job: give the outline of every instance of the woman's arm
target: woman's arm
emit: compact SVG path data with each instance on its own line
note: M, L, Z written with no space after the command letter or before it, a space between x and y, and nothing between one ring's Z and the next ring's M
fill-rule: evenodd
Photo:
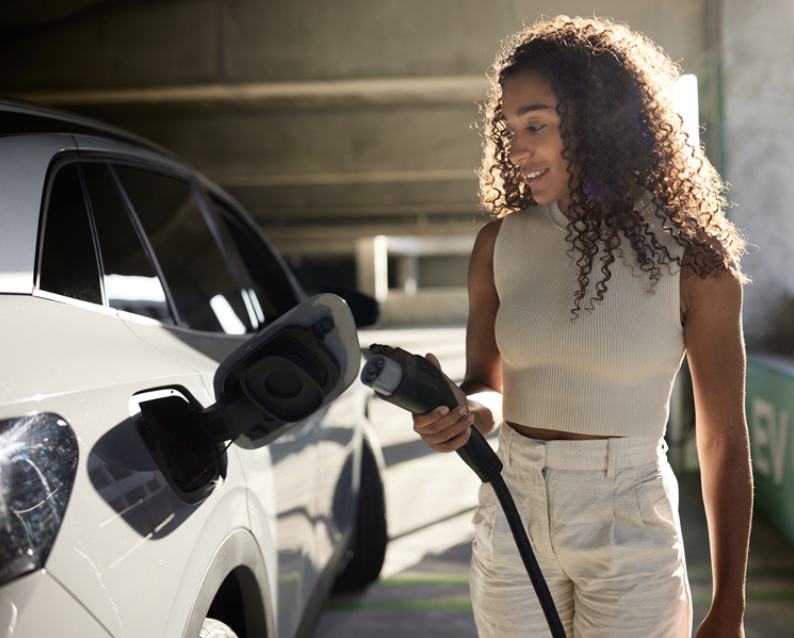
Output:
M744 396L746 363L741 318L742 284L727 270L703 279L686 268L681 281L684 318L684 334L695 399L697 447L700 465L703 496L708 523L713 575L713 598L710 611L697 632L697 638L736 638L744 636L745 582L752 509L753 490L748 433L745 416Z
M469 309L466 338L466 359L467 363L465 379L461 387L468 396L470 409L475 415L474 423L484 435L493 431L502 420L501 408L502 404L502 362L495 335L495 324L500 302L495 288L493 267L495 242L502 222L497 220L485 226L479 234L473 250L468 273Z
M450 411L444 407L435 410L426 415L414 416L414 429L433 450L444 452L456 450L468 441L470 427L473 422L484 435L493 431L501 420L501 356L496 345L494 328L499 302L494 283L493 272L493 251L501 220L496 220L486 225L479 233L472 252L468 273L469 313L467 326L466 347L467 368L464 382L459 387L450 381L461 407ZM440 368L436 358L430 354L426 357Z

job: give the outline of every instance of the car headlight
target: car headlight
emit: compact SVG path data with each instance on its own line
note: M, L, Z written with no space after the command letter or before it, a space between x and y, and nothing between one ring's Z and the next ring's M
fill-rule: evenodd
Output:
M58 533L74 483L78 459L78 446L76 436L64 419L52 413L43 413L0 421L0 584L26 573L43 567Z

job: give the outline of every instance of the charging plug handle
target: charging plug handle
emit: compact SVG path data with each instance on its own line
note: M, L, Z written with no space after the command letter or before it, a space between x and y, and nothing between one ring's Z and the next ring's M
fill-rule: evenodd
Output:
M459 404L452 389L440 370L423 357L408 352L399 348L376 344L370 347L370 351L373 356L365 365L361 377L363 382L373 388L378 396L415 414L425 414L442 405L455 409ZM491 482L495 477L500 475L503 467L502 462L477 428L472 425L470 437L467 443L456 451L483 482ZM402 375L396 370L398 365Z

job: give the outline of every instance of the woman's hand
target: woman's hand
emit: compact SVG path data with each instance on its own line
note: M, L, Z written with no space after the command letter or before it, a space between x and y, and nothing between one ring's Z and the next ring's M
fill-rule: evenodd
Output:
M444 374L444 377L452 389L458 402L459 406L451 409L445 406L441 406L424 415L413 415L414 430L430 448L438 452L451 452L463 446L469 440L470 430L474 420L474 415L469 413L467 397L463 391ZM433 354L427 354L426 359L441 370L440 362Z
M722 618L717 614L710 612L705 618L699 627L696 633L696 638L745 638L745 633L742 621L733 619L729 620Z

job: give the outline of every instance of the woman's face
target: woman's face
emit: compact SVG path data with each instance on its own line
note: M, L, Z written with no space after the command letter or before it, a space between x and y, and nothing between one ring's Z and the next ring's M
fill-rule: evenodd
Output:
M560 210L565 213L570 205L568 162L562 155L564 144L559 131L560 119L556 110L558 102L548 82L535 71L520 71L508 77L503 86L501 106L506 131L510 137L508 159L519 168L537 203L543 205L558 201Z

